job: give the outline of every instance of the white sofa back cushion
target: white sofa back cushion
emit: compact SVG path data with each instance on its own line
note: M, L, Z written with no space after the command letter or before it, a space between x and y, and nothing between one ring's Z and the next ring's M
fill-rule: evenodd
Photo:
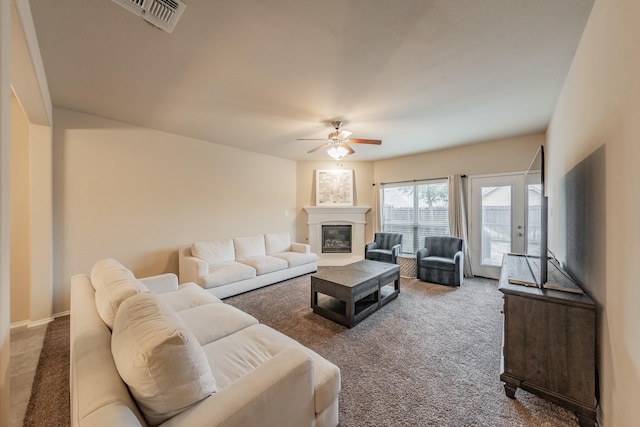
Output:
M116 260L111 258L108 258L97 261L93 266L90 274L92 286L96 290L104 287L114 281L125 277L134 277L130 270L129 270L119 262Z
M193 256L205 260L208 264L213 265L227 262L231 262L235 260L233 239L221 239L220 240L199 242L194 243L191 250Z
M175 311L153 294L145 293L129 298L121 304L115 319L112 335L112 354L120 375L128 387L150 426L156 426L217 391L217 386L206 357L196 338L186 327Z
M97 262L92 269L91 274L91 283L95 290L95 299L96 307L101 318L108 327L112 330L115 317L121 303L128 298L143 292L149 292L146 286L136 278L131 271L127 269L114 259L105 259Z
M270 233L265 235L266 253L270 255L278 253L290 251L291 249L291 240L289 232L283 232L281 233Z
M129 298L142 293L149 293L149 290L138 280L134 278L124 278L115 281L106 286L99 288L95 293L95 299L96 307L101 318L110 329L113 329L115 318L122 303Z
M255 236L234 238L233 241L235 249L235 254L236 260L240 260L240 259L266 255L265 248L265 240L263 235L259 235Z

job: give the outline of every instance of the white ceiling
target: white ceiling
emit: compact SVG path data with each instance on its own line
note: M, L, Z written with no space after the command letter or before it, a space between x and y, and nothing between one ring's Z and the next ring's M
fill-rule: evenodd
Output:
M299 141L295 138L325 138L332 129L328 122L340 118L356 138L382 139L382 146L354 145L355 152L348 160L374 160L544 131L547 126L594 0L185 0L187 8L171 34L155 28L110 0L30 0L32 11L53 105L138 125L293 160L327 160L325 152L305 153L322 142Z

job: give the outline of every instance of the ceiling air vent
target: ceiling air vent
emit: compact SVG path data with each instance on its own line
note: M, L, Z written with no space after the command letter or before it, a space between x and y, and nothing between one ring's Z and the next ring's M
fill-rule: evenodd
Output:
M186 7L186 6L181 0L111 0L114 2L131 11L153 25L169 33L172 32L178 20Z

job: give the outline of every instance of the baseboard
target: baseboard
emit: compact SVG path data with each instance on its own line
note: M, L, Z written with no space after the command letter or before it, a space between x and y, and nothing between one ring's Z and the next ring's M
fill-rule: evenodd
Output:
M54 317L48 317L50 318L41 319L36 321L30 322L27 324L27 328L31 328L48 324L54 320Z
M68 310L63 312L57 313L48 318L42 319L36 321L26 320L13 323L10 325L10 329L13 329L23 327L31 328L47 324L59 317L70 315L70 311Z
M24 320L26 321L21 321L13 323L10 324L10 329L13 329L28 326L30 322L29 320Z

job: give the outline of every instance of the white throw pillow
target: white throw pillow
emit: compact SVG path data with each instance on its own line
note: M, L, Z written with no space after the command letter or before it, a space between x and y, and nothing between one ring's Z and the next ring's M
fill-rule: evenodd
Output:
M152 294L139 294L124 301L117 313L112 334L112 354L119 373L139 406L149 425L155 426L178 414L213 393L217 392L217 386L204 352L196 338L187 328L177 314L165 303Z
M232 239L222 239L213 241L197 242L192 245L191 251L193 256L204 260L211 265L234 261L234 247Z
M265 241L263 235L259 235L255 236L234 238L233 241L235 249L235 255L237 261L243 258L247 258L266 255L265 248Z
M289 232L283 232L281 233L270 233L265 235L266 251L268 255L284 252L291 251L291 240Z

